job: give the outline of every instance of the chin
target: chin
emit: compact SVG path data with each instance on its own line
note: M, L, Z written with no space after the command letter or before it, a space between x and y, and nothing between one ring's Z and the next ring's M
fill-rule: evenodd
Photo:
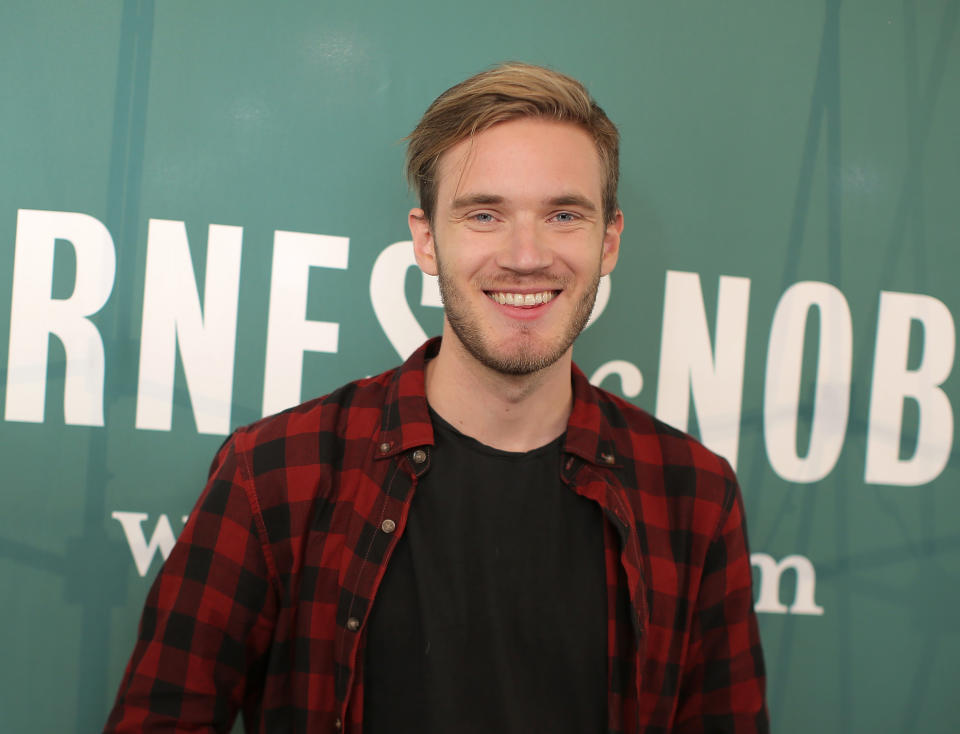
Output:
M537 373L551 366L561 359L569 351L570 344L536 345L530 344L530 339L522 339L526 343L520 346L493 348L487 340L464 339L458 335L464 346L471 355L487 368L505 375L520 376Z

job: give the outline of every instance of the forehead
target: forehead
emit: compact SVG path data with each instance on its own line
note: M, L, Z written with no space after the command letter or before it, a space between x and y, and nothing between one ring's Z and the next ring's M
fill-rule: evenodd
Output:
M583 128L571 123L533 118L522 118L497 124L456 144L441 156L438 167L437 205L442 206L465 194L493 194L507 198L527 196L548 196L560 193L576 193L599 203L601 199L602 164L594 140Z

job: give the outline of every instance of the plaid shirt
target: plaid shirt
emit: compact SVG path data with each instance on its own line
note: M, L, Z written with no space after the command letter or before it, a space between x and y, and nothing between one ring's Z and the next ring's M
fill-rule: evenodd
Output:
M137 642L105 731L229 731L239 709L249 732L362 732L365 621L393 549L403 532L418 479L430 469L433 434L425 397L424 364L440 347L433 339L400 367L235 431L216 455L206 488L147 597ZM764 666L752 600L751 571L740 492L730 465L688 436L666 426L639 409L595 387L574 366L572 376L574 401L565 439L562 477L572 490L598 503L604 512L608 610L608 732L762 732L768 729L764 692Z

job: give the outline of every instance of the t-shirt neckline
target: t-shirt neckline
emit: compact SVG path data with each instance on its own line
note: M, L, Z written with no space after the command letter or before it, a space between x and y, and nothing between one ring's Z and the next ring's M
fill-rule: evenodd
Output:
M534 459L548 453L553 452L562 447L566 435L566 431L556 438L544 445L525 452L508 451L492 447L462 432L447 421L428 405L429 414L435 431L439 431L446 434L449 438L458 442L468 449L487 455L510 460L517 460Z

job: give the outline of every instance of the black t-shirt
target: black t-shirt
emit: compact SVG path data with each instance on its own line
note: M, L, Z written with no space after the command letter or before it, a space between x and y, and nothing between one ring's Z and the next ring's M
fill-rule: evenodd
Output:
M364 715L366 734L454 734L532 732L590 734L607 730L607 615L602 516L599 506L571 490L560 478L562 438L528 453L500 452L460 433L431 410L436 444L430 455L431 467L419 481L403 537L398 542L373 605L367 627Z

